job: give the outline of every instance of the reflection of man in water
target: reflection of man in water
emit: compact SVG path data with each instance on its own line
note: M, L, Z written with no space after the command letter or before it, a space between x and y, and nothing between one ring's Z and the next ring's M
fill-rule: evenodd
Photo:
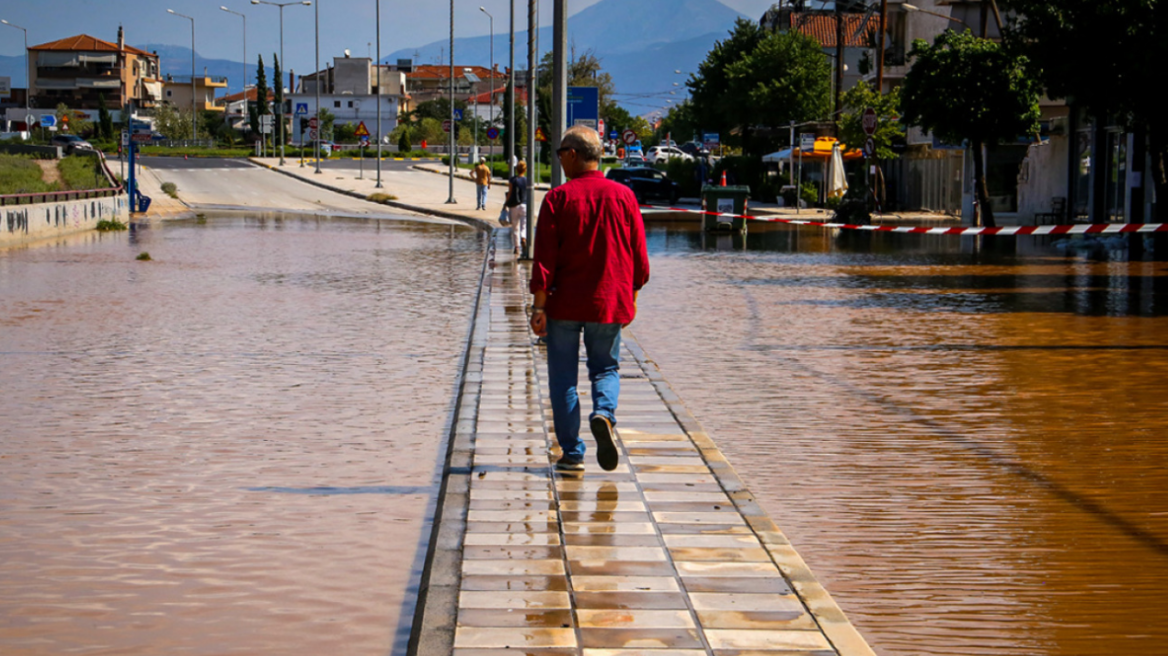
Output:
M643 221L634 194L628 187L606 179L598 170L602 149L597 131L579 125L565 132L557 152L563 171L570 181L546 194L538 216L530 290L535 294L531 326L535 335L546 336L550 394L556 437L564 455L556 464L558 470L582 471L585 447L579 436L580 412L577 390L580 339L583 335L593 404L589 427L597 442L597 459L604 470L614 470L619 462L613 431L620 385L619 372L620 330L636 317L636 294L650 278Z

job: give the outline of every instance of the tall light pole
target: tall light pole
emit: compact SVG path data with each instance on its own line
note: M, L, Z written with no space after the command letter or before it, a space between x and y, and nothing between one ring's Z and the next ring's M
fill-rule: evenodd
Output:
M560 148L562 136L567 127L567 117L566 112L568 100L567 93L567 28L568 0L554 0L553 10L553 55L552 98L551 149L554 154ZM551 187L556 187L564 183L564 174L557 157L552 156L552 174Z
M515 0L511 0L510 9L509 69L508 84L509 103L511 108L507 132L508 136L510 157L508 164L510 176L515 177L515 162L517 158L515 150L515 117L517 109L515 103L515 4Z
M167 12L173 15L190 20L191 24L191 60L192 70L191 74L192 98L192 143L197 139L197 123L195 69L195 22L194 18L177 12L171 9L167 9Z
M446 204L456 204L457 202L454 197L454 177L456 162L456 136L454 94L454 0L450 0L450 23L449 52L450 56L449 69L449 89L450 145L448 174L449 178L449 195Z
M381 91L382 81L380 59L381 59L380 40L380 0L376 0L375 22L376 26L377 59L375 63L374 71L376 72L377 86L377 160L377 175L376 188L382 188L381 171L382 143L383 139L382 134L382 118Z
M319 2L314 6L315 30L315 71L314 75L315 81L314 87L315 91L315 101L317 125L317 137L314 141L315 162L315 174L321 174L320 163L320 138L323 126L321 118L320 97L320 86L321 82L319 60Z
M263 4L275 6L279 9L280 59L281 77L287 66L284 55L283 40L283 8L290 5L297 5L312 6L311 0L305 0L281 3L264 0L251 0L251 4L256 5ZM280 154L279 165L283 166L285 162L285 145L284 128L286 117L283 106L279 108L280 126L276 133L280 139ZM274 81L282 87L283 79ZM266 102L266 98L260 100L257 95L257 102Z
M24 34L24 39L26 66L26 88L25 92L26 106L26 115L25 117L26 129L29 133L29 138L31 138L32 131L32 127L29 123L30 109L31 71L28 49L27 29L11 23L6 20L0 19L0 23L21 30Z
M493 95L495 81L494 76L493 49L493 37L494 33L493 24L493 15L488 12L484 7L480 6L480 10L488 16L490 23L490 63L489 116L488 127L493 126ZM476 111L476 127L478 117Z
M246 15L242 13L231 10L224 6L219 7L223 11L239 16L243 19L243 74L242 78L245 106L246 104L246 80L247 76L246 72L247 68L246 29Z

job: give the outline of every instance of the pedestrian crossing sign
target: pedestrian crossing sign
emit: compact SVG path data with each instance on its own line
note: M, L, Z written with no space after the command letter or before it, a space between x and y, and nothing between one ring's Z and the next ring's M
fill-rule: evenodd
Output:
M360 122L355 130L354 135L358 137L369 137L370 133L364 123L365 122Z
M295 114L297 116L308 115L308 103L296 103Z

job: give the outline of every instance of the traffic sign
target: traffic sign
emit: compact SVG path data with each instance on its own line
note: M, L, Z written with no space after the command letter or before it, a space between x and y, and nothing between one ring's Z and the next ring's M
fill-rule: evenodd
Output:
M874 135L878 124L878 117L876 111L872 108L867 108L862 115L862 126L865 133L869 136Z
M370 141L369 136L362 136L358 139L362 148L369 146Z
M360 137L369 137L370 133L362 120L358 125L354 133L355 136Z
M800 133L800 149L804 151L814 151L815 139L815 133Z
M609 137L610 139L615 140L619 138L620 134L615 130L614 130L609 133Z
M130 140L129 133L123 130L121 133L121 137L120 141L123 146L128 145Z
M41 116L40 121L41 127L54 127L57 123L55 115L50 114L46 114Z
M312 130L316 130L318 127L318 123L319 119L317 117L313 117L308 120L308 127Z
M603 119L599 119L598 124L597 131L602 137L605 133L605 122Z
M876 150L876 146L875 141L873 137L867 137L864 148L864 155L867 157L871 157L875 154Z
M318 137L318 131L314 129L310 129L308 133L308 139L311 141L316 141Z
M452 121L449 119L447 119L442 122L442 128L445 133L450 133L452 128Z
M454 120L459 121L463 120L463 110L456 108L453 110Z
M636 132L631 129L625 129L622 134L622 138L623 142L627 145L633 145L637 141L637 137Z
M143 143L148 143L152 141L152 135L148 134L134 134L130 136L134 142Z
M308 103L296 103L295 114L296 116L307 115L308 113Z
M535 137L537 141L543 142L547 142L548 138L542 128L543 127L538 127L536 131Z
M492 127L487 130L486 134L489 140L496 140L500 135L500 129Z

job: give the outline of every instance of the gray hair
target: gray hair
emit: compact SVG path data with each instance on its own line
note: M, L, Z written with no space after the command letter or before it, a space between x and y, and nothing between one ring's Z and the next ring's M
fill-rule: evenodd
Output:
M578 154L583 161L592 162L599 162L603 153L599 135L595 129L582 125L576 125L565 131L560 144L561 148L571 148Z

